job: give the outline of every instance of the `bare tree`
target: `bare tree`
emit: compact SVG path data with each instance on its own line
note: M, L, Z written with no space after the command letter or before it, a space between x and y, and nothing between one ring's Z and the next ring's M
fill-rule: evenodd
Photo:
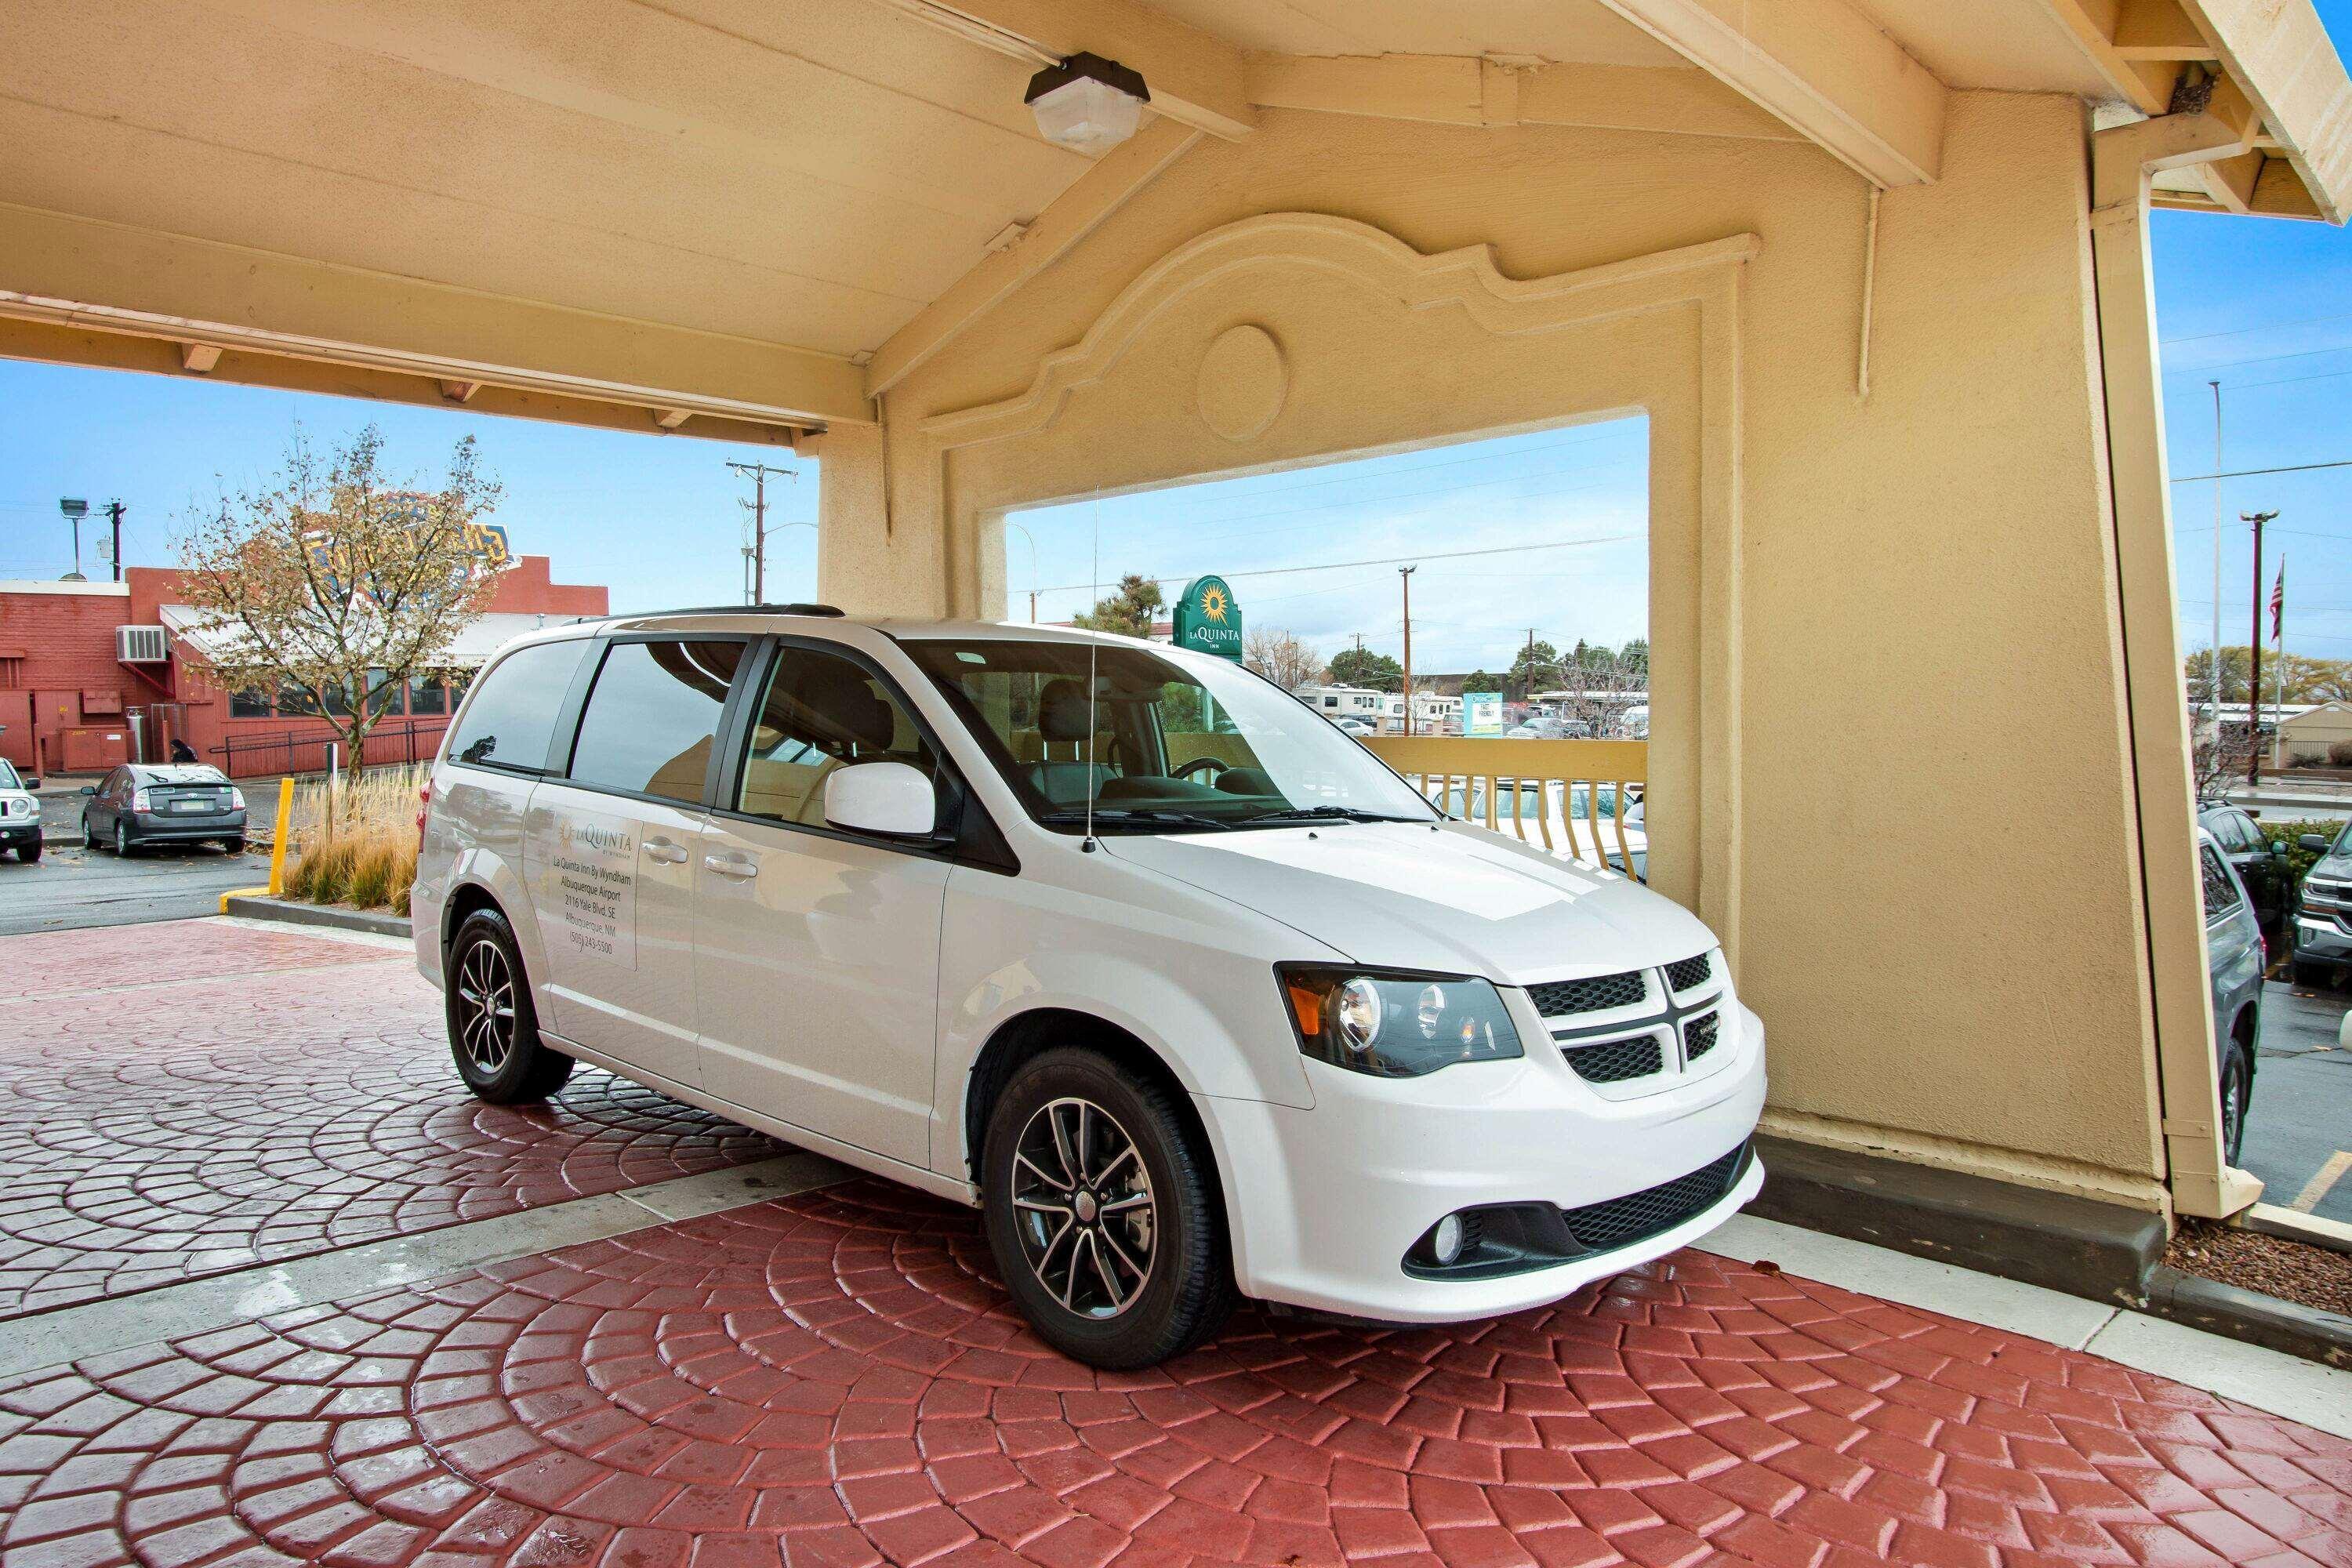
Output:
M501 488L478 471L474 437L460 440L438 490L394 489L382 470L382 434L371 425L323 459L298 427L279 469L260 489L223 495L214 510L189 515L180 550L181 593L198 616L194 660L221 690L299 693L337 730L352 762L386 709L385 696L441 668L457 636L488 610L504 554L498 535L480 525L498 504Z
M1288 632L1259 627L1248 630L1244 641L1244 660L1249 667L1288 691L1319 679L1325 668L1318 652Z

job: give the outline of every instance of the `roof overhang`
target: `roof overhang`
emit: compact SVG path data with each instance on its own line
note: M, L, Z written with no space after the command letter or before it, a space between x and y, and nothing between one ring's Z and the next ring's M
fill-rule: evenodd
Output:
M2352 87L2308 0L814 0L787 8L755 0L541 0L518 7L442 0L207 0L178 8L97 0L60 7L16 0L0 87L0 354L332 392L667 434L776 442L879 417L876 401L1210 139L1247 139L1272 115L1346 114L1475 127L1555 126L1811 144L1882 188L1937 180L1949 95L1969 89L2074 95L2111 122L2200 110L2235 138L2222 155L2159 176L2155 199L2172 205L2340 221L2352 207ZM1151 89L1143 132L1097 160L1045 143L1021 100L1031 72L1082 49L1140 71Z

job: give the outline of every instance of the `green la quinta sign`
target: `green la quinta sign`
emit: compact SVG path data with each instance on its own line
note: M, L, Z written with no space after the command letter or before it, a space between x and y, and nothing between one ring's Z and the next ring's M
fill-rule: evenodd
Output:
M1243 619L1231 590L1221 577L1203 574L1187 585L1174 609L1172 620L1173 641L1177 646L1241 662L1244 658Z

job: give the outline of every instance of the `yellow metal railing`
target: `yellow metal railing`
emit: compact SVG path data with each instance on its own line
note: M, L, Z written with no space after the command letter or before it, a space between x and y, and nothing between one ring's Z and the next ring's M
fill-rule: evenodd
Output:
M1610 741L1380 736L1361 742L1443 809L1552 851L1606 867L1613 851L1627 874L1637 874L1621 809L1646 783L1647 743L1641 741ZM1553 830L1555 801L1558 809L1559 844Z

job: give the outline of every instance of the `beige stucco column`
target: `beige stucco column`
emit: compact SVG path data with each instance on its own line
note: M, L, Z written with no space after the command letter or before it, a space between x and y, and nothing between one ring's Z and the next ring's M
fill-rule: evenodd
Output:
M1806 144L1549 126L1460 127L1274 110L1246 142L1200 142L1105 222L889 391L885 436L826 437L824 594L853 612L1003 614L1002 520L1023 506L1620 416L1649 421L1654 859L1657 885L1715 924L1772 1037L1772 1130L1811 1142L2159 1210L2170 1204L2160 1107L2139 779L2161 763L2168 742L2133 721L2177 700L2177 666L2124 627L2126 596L2169 628L2163 564L2123 581L2110 477L2086 124L2072 98L1965 91L1952 95L1938 181L1885 194L1873 251L1868 186ZM1102 542L1105 574L1162 566L1115 535ZM1301 535L1300 561L1345 559L1337 535ZM1433 513L1424 527L1433 552L1459 541L1454 520Z
M2246 1173L2227 1167L2220 1142L2215 1038L2195 841L2194 784L2176 622L2170 509L2148 230L2151 174L2240 153L2239 135L2212 116L2168 116L2095 133L2092 217L2117 571L2128 678L2126 689L2137 795L2137 846L2144 888L2147 958L2152 989L2161 1123L2174 1202L2184 1214L2215 1217L2235 1213L2258 1198L2263 1184Z

